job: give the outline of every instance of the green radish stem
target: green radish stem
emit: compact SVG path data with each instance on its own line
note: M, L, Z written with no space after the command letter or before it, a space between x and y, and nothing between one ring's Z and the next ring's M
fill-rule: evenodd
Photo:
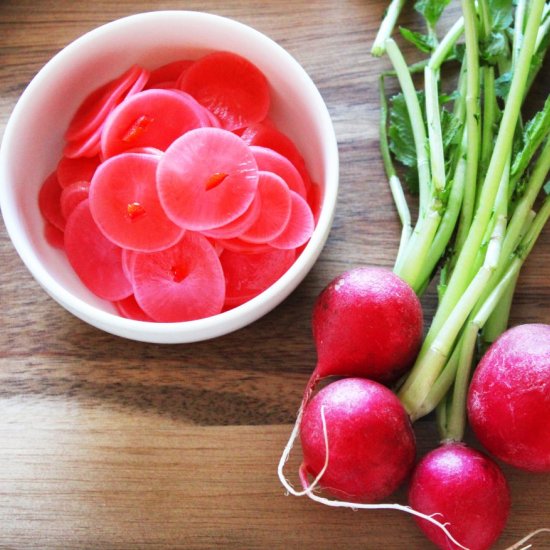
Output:
M427 142L426 129L416 91L411 76L401 52L394 40L390 38L386 42L386 51L391 61L403 92L413 132L417 159L417 165L419 177L419 203L421 215L425 210L429 196L430 178L429 160L427 150Z
M386 174L395 205L402 225L402 230L399 248L396 261L402 256L407 245L412 232L411 215L401 182L397 174L393 164L390 152L387 131L388 108L386 98L384 82L384 75L380 76L379 83L380 108L381 110L379 131L380 139L380 149Z
M456 306L460 301L471 280L470 271L480 248L492 215L492 208L488 207L494 203L511 149L514 131L517 124L529 70L529 62L533 53L535 39L544 3L543 0L533 0L529 14L523 43L519 56L517 69L512 78L510 91L499 128L493 153L480 195L479 204L466 239L460 251L445 292L442 297L431 326L417 361L400 392L401 399L406 403L408 409L414 409L415 403L423 401L431 385L436 379L440 368L432 366L425 356L434 354L429 352L435 339L440 337L440 330L447 325Z
M378 57L382 56L386 50L386 42L392 33L400 13L405 3L405 0L392 0L387 9L370 51L372 55Z
M408 413L413 421L418 418L416 408L418 403L422 403L432 387L448 359L456 339L465 321L474 307L492 273L497 267L505 225L505 218L500 217L496 224L488 248L484 264L463 293L433 341L420 357L416 367L424 375L414 379L412 383L410 376L401 389L398 395Z

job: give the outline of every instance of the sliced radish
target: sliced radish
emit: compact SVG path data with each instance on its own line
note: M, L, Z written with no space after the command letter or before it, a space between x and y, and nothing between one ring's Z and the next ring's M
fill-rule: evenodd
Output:
M182 237L183 229L172 222L166 215L159 201L156 183L156 173L160 157L149 154L123 153L104 161L96 171L90 187L90 208L97 225L107 238L122 247L142 251L157 251L175 244Z
M122 262L123 270L128 280L133 283L133 268L137 252L129 249L123 249L122 254Z
M63 189L60 198L60 205L62 213L65 219L67 219L78 204L89 197L89 187L90 185L88 181L76 181Z
M221 254L220 261L224 271L226 283L226 298L225 303L226 307L235 307L257 296L278 280L291 266L296 258L293 250L278 250L272 249L266 252L258 254L244 254L225 249Z
M253 243L245 241L236 236L235 238L221 239L217 239L218 243L224 249L243 254L258 254L268 252L273 250L273 247L266 243Z
M223 128L230 130L241 128L263 120L267 114L270 104L270 97L268 83L264 75L256 66L246 59L234 53L222 51L209 54L198 60L188 68L179 82L180 88L189 93L219 118Z
M218 255L208 240L202 235L188 231L178 243L172 247L156 253L136 253L133 269L133 281L136 300L142 309L157 322L176 322L192 320L211 316L221 312L225 295L225 281Z
M241 235L259 218L261 211L261 201L259 193L256 194L252 202L248 208L241 216L225 225L208 230L203 230L201 234L213 239L231 239Z
M103 123L102 123L89 135L80 140L68 141L63 150L64 156L70 158L88 157L92 158L98 156L101 148L100 146Z
M194 62L193 60L183 59L179 60L173 61L151 70L146 86L147 89L151 88L155 88L167 82L174 82L175 87L179 79L182 75Z
M158 89L150 89L138 93L127 99L115 108L106 120L101 139L101 148L104 158L108 158L132 148L141 147L152 147L157 149L164 150L177 138L189 130L203 126L204 115L201 107L192 99L175 91Z
M241 216L248 208L255 196L258 183L258 172L256 162L248 146L237 136L223 129L211 128L200 128L186 133L170 145L160 160L157 175L157 183L160 200L169 217L180 226L193 230L204 230L225 225Z
M60 249L64 249L64 232L50 222L45 219L44 225L44 229L43 233L46 241L52 247Z
M273 150L279 153L290 161L296 168L302 177L305 184L310 179L304 159L294 142L285 134L280 131L271 123L260 122L247 127L244 131L241 136L244 141L250 145L262 146Z
M266 171L275 173L283 179L291 190L295 191L300 194L303 198L306 198L306 187L302 177L296 168L286 157L275 151L266 147L256 146L250 146L258 165L258 169L262 171Z
M65 228L66 221L61 209L60 201L62 190L57 178L56 172L53 172L45 179L40 188L38 198L38 203L41 214L45 219L60 230L63 231Z
M69 261L78 276L86 287L100 298L112 301L123 299L132 293L132 285L126 277L122 265L122 249L107 239L99 229L93 219L89 207L89 201L84 199L73 211L67 221L65 232L65 250Z
M133 294L119 301L114 302L114 304L121 316L130 319L140 321L149 322L153 322L152 318L144 312L137 302Z
M144 71L141 67L134 65L118 77L101 86L88 95L79 108L73 117L65 134L67 141L74 141L79 140L93 133L102 122L110 111L117 103L126 91L128 91Z
M57 166L56 170L58 181L62 188L65 188L76 182L80 182L85 181L90 182L95 171L100 164L100 160L98 156L87 158L89 157L70 158L63 155Z
M280 235L286 227L289 221L291 213L291 192L283 179L277 175L270 172L259 171L258 192L261 211L257 219L240 237L242 240L253 243L265 243L274 239Z
M314 229L314 218L308 203L297 193L290 191L291 195L292 203L290 219L284 231L277 237L267 243L275 248L286 249L294 249L303 245L309 240Z
M311 182L308 191L307 200L313 213L315 224L317 224L320 214L322 204L323 196L322 190L320 185L314 182Z

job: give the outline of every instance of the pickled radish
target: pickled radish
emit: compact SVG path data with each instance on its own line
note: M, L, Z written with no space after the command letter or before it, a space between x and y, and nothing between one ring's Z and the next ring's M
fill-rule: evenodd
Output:
M203 230L202 233L206 236L215 239L229 239L237 237L241 235L257 220L261 213L261 202L260 195L257 193L249 207L241 216L225 225L208 230Z
M157 173L157 184L160 200L168 216L176 223L182 227L193 230L205 230L224 225L236 219L246 211L254 198L258 183L258 172L256 162L248 146L237 136L226 130L215 128L200 128L186 133L170 145L160 160Z
M251 146L260 146L271 149L279 153L290 161L296 168L302 177L305 184L311 180L303 158L299 150L293 141L285 134L279 130L270 122L259 122L246 128L242 134L242 139Z
M285 157L281 154L267 147L255 146L250 147L254 155L259 170L264 171L273 172L282 178L291 190L295 191L305 199L307 195L305 185L302 177L294 165Z
M45 221L43 233L45 239L48 244L54 248L64 249L64 232L49 222Z
M200 234L187 231L179 242L174 246L159 252L151 253L136 253L133 268L133 284L136 301L147 315L159 322L176 322L193 320L221 313L225 297L225 281L219 258L210 242Z
M163 86L167 83L173 83L175 88L182 75L194 62L193 60L185 59L170 62L154 69L150 73L146 86L146 88L155 88L159 86Z
M134 65L118 77L108 82L95 90L86 97L73 117L65 134L65 138L69 141L75 141L91 134L97 129L113 107L117 104L125 92L129 90L143 72L142 68L136 65Z
M225 275L226 289L225 303L226 307L235 307L242 304L258 295L274 283L291 267L295 259L295 252L291 250L278 250L274 249L258 254L243 254L226 249L221 253L220 260Z
M38 203L40 211L44 219L62 231L64 230L66 221L61 210L60 200L62 191L55 172L53 172L45 179L40 188L38 198Z
M61 211L65 219L67 219L78 204L89 197L89 181L76 181L63 189L59 200Z
M267 79L257 67L245 58L231 52L219 51L207 55L198 60L190 67L186 71L178 83L180 88L193 96L203 105L216 115L225 129L230 130L242 128L263 120L269 111L270 103L270 97Z
M180 59L150 70L135 65L90 93L76 111L65 133L65 145L55 170L44 180L38 194L38 206L44 221L43 237L49 245L64 251L77 276L93 294L112 303L119 316L145 322L182 322L218 314L250 300L271 286L290 268L309 240L321 206L321 189L312 183L301 154L291 139L269 118L270 97L267 79L251 62L231 52L215 52L196 60Z
M114 302L114 304L121 316L130 319L141 321L149 322L153 322L152 318L144 312L137 302L133 294L119 301Z
M125 275L122 264L122 249L105 237L96 224L92 217L89 206L89 200L83 200L73 211L66 223L64 244L68 260L76 273L86 287L100 298L112 301L120 300L132 294L132 285Z
M98 156L92 157L83 157L71 158L63 156L57 165L56 172L59 184L63 188L65 188L76 182L80 182L85 181L90 182L95 171L100 164L100 160Z
M160 157L149 154L124 153L111 158L102 163L94 175L90 188L90 208L95 221L103 234L113 242L122 247L140 251L157 251L175 244L182 236L184 230L169 219L161 205L158 195L156 174Z
M255 243L265 243L274 239L280 235L286 227L289 222L292 204L291 193L285 181L274 173L259 171L258 192L260 207L260 214L256 220L240 237L244 241Z
M286 249L295 249L306 243L309 239L314 229L314 220L312 212L307 202L299 195L293 191L290 191L292 202L290 218L283 232L268 243L275 248Z
M117 106L112 112L106 121L101 138L101 150L104 158L108 158L130 149L138 147L152 147L157 149L164 150L176 139L189 130L203 126L205 118L202 107L189 96L171 90L152 89L139 92Z

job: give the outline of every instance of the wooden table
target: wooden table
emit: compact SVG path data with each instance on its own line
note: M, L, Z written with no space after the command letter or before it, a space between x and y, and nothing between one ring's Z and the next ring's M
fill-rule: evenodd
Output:
M378 106L376 75L388 62L373 60L368 52L384 8L383 0L305 1L133 1L3 0L0 4L0 132L4 129L15 102L35 73L56 52L84 32L123 15L155 9L200 9L235 18L262 30L290 51L311 75L326 100L335 125L341 153L341 191L335 222L324 252L306 280L283 304L253 325L216 340L192 345L145 345L110 336L80 322L47 297L24 268L2 225L0 232L1 273L0 396L0 548L322 548L419 549L431 547L408 516L394 512L356 512L326 508L305 498L287 497L276 476L276 466L298 408L303 387L316 361L310 330L310 313L315 297L329 280L343 270L362 264L391 266L397 250L399 225L381 165L377 137ZM531 476L506 468L513 496L512 516L498 547L504 548L531 530L550 524L550 476ZM550 231L545 230L521 277L511 322L550 322ZM432 420L417 424L420 452L438 443ZM533 548L550 548L550 538L538 538ZM426 315L433 313L434 296L425 298ZM298 459L295 455L289 465L289 477L294 474ZM405 17L416 19L411 8ZM403 492L394 497L403 503Z

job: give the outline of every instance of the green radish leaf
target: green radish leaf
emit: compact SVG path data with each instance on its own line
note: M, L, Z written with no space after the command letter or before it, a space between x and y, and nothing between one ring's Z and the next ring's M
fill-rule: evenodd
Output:
M407 168L404 179L409 189L413 193L418 193L418 187L417 158L416 152L414 136L410 119L408 112L404 95L400 93L390 98L389 105L389 126L388 130L389 144L390 149L398 162ZM420 105L424 106L424 94L421 92L417 92Z
M509 56L510 48L507 38L503 32L492 32L482 46L480 54L483 60L490 64L496 64L499 59L505 57Z
M421 14L426 19L427 23L431 26L435 26L441 15L448 4L449 4L450 0L417 0L415 4L415 10Z
M508 28L513 23L514 7L514 0L487 0L491 22L492 31L502 31Z
M521 139L521 144L520 149L514 158L511 170L511 177L514 178L523 173L543 140L550 134L550 96L549 94L542 109L535 114L525 125Z
M435 41L434 37L411 30L404 27L399 28L401 34L405 39L411 43L418 49L422 52L427 53L431 53L435 46Z
M458 139L462 125L461 121L451 112L445 109L442 109L441 114L441 127L445 159L450 155L447 154L450 146L458 144Z
M550 195L550 181L547 181L543 187L544 191L547 194L545 195Z
M495 81L495 93L497 97L504 99L508 96L512 79L512 72L508 71L499 76Z

